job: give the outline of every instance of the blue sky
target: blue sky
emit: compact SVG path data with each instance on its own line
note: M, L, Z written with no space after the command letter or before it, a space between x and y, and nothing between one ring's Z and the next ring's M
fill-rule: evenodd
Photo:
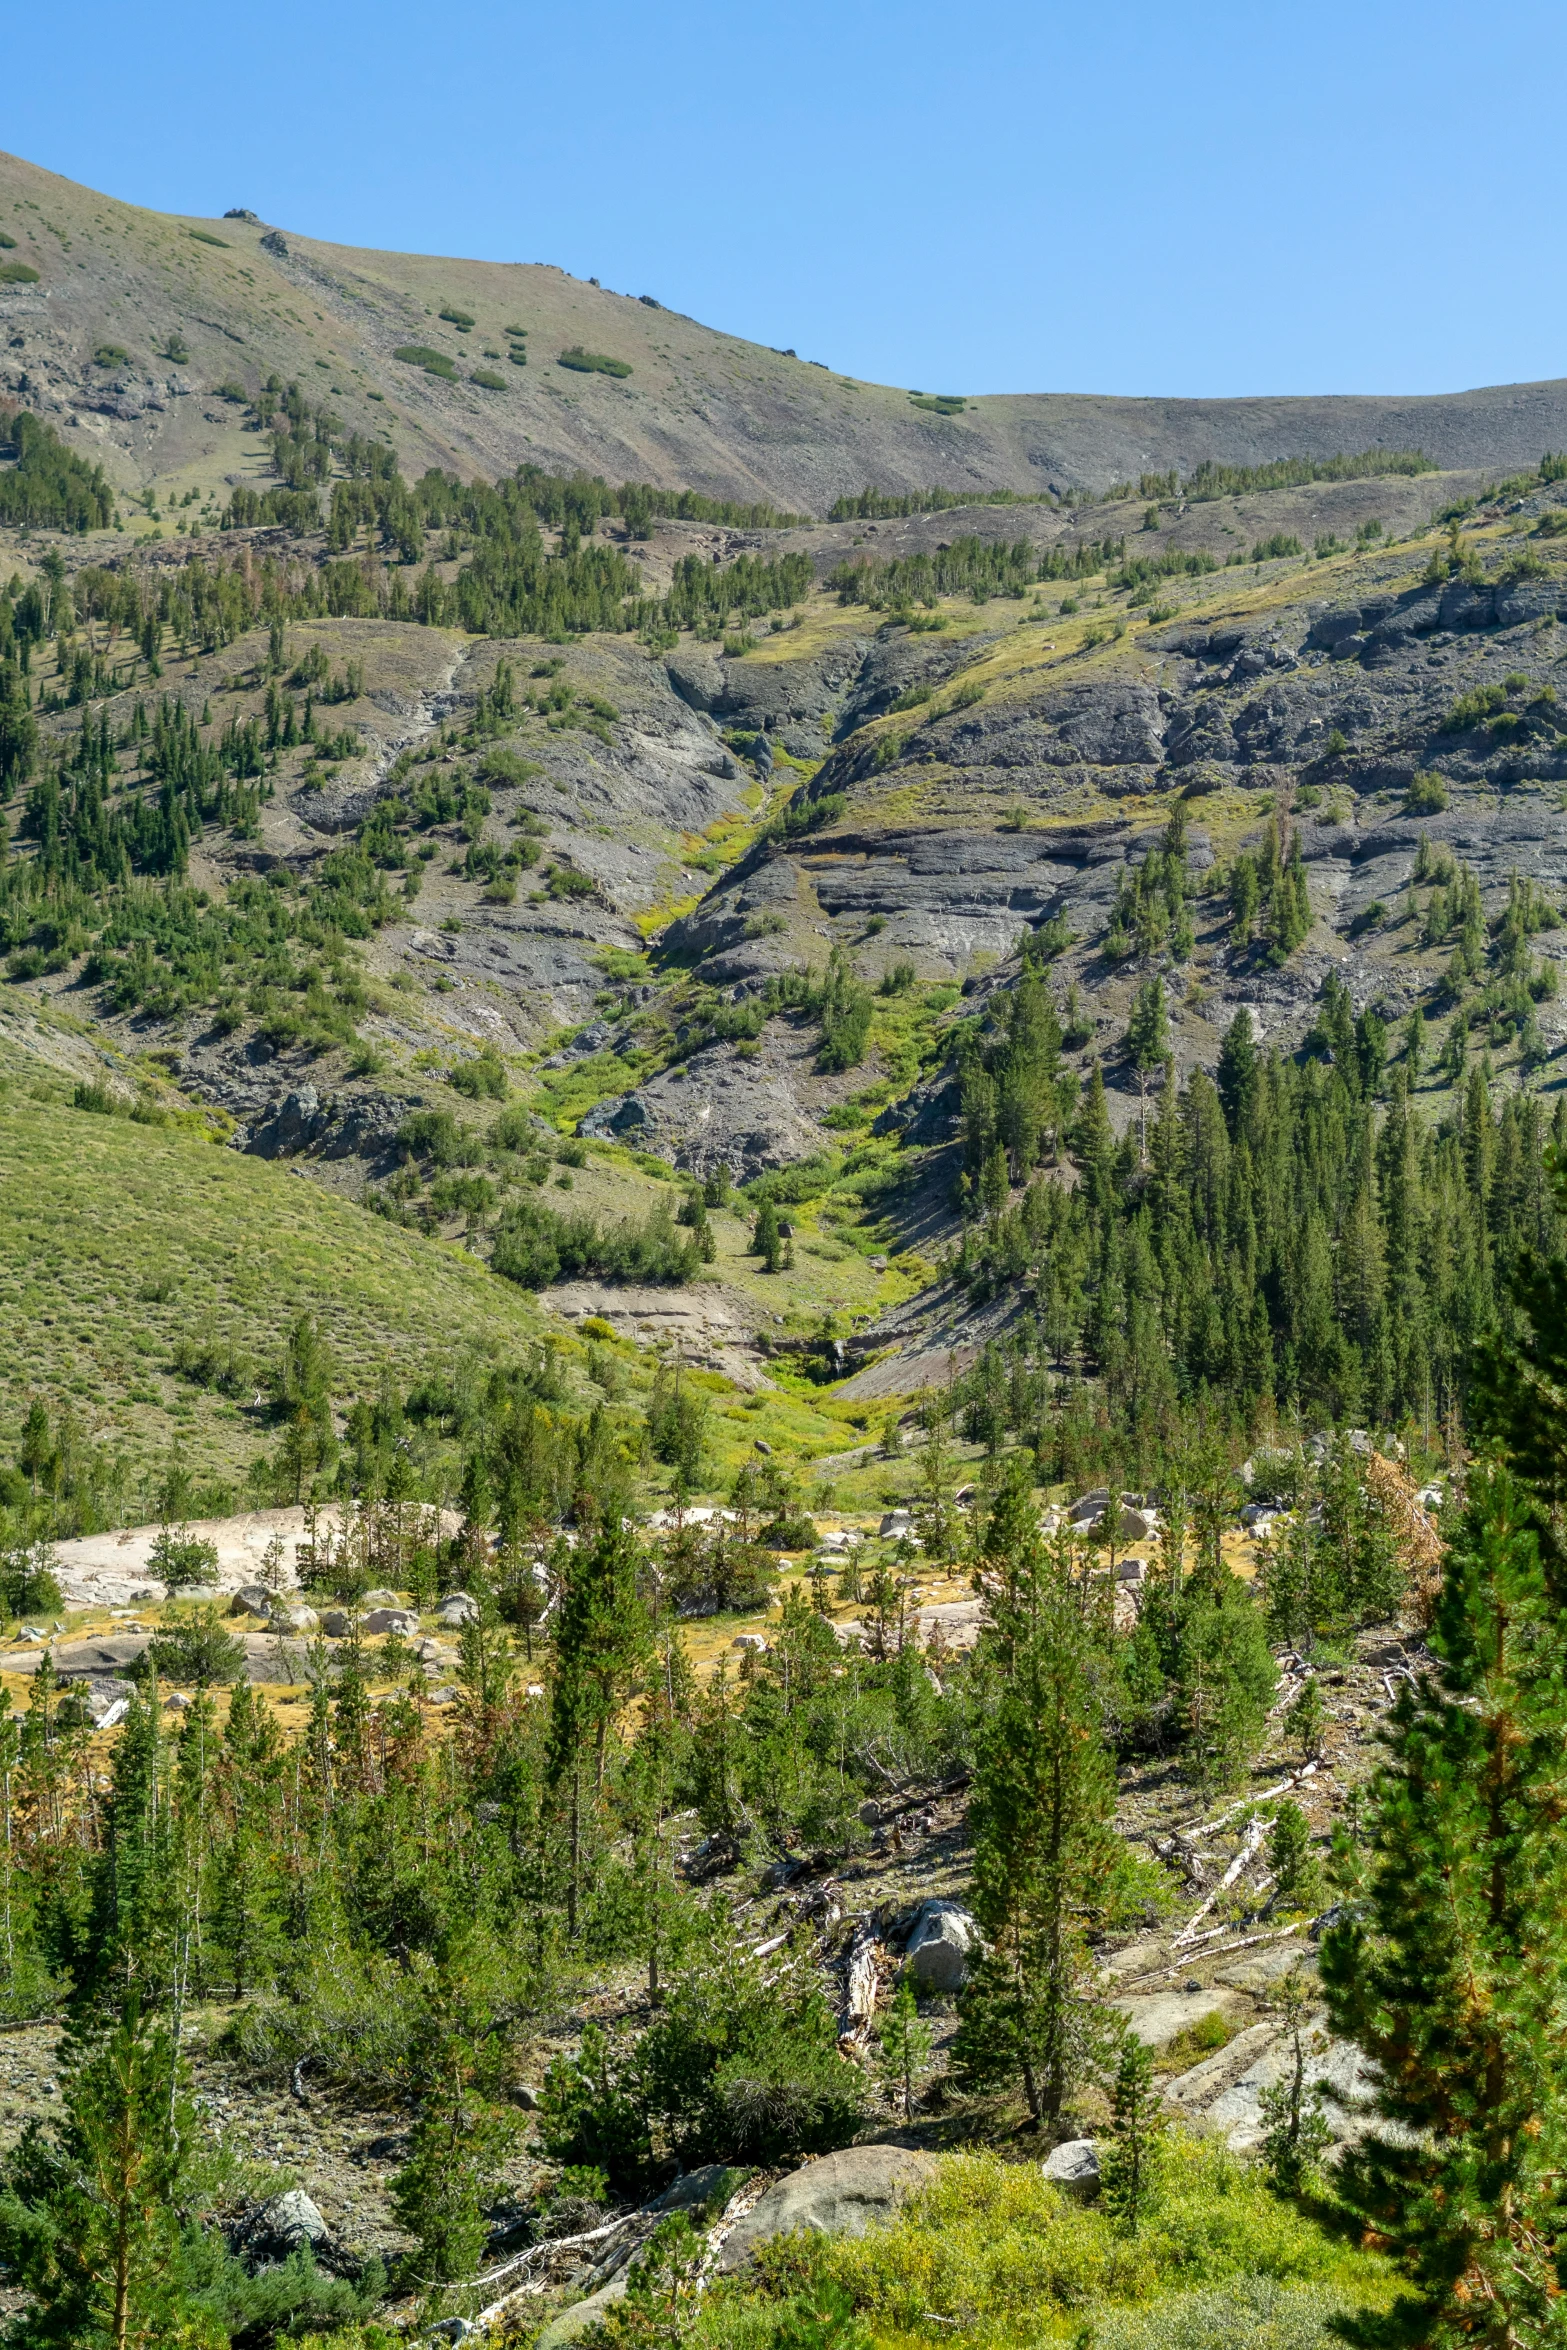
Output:
M0 143L46 167L152 208L210 213L243 203L286 227L355 244L557 263L735 332L868 377L940 392L1064 391L1189 395L1435 391L1566 374L1559 171L1567 16L1558 4L1315 0L1311 7L990 0L786 0L776 8L703 0L565 7L395 0L226 10L169 0L152 10L81 0L68 12L14 10L8 23Z

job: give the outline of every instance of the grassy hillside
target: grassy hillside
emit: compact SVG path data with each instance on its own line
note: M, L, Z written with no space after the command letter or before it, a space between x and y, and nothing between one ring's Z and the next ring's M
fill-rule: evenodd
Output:
M1024 393L936 401L919 388L876 385L837 374L829 356L759 347L661 307L657 287L614 292L542 262L502 263L360 251L254 221L181 219L130 207L10 156L0 156L0 226L13 241L0 287L13 375L42 413L72 422L121 487L188 488L256 472L263 452L222 387L253 391L273 371L330 398L348 428L391 442L410 476L433 463L494 474L525 460L825 513L835 498L873 485L898 491L939 483L1029 493L1088 487L1209 459L1245 464L1364 448L1421 446L1446 466L1518 465L1567 440L1567 384L1514 386L1431 399L1132 400Z
M318 1316L340 1368L339 1395L378 1389L383 1365L402 1381L467 1347L515 1352L539 1327L528 1300L454 1247L386 1224L281 1168L226 1150L189 1131L76 1111L50 1079L0 1078L0 1313L9 1339L0 1377L0 1450L9 1453L29 1401L71 1406L85 1434L128 1457L133 1485L157 1469L175 1444L198 1479L236 1480L254 1458L261 1439L242 1401L202 1390L170 1369L178 1340L235 1349L264 1366L299 1313Z

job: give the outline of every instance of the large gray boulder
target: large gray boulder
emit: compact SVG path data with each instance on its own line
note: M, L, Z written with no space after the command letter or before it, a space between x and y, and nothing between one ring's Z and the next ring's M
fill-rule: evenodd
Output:
M378 1607L367 1613L362 1620L361 1630L370 1635L397 1633L405 1638L417 1634L420 1627L417 1613L397 1607Z
M310 1633L319 1629L320 1620L315 1610L303 1601L278 1602L268 1619L271 1628L299 1633Z
M761 2245L797 2229L831 2235L859 2236L890 2219L902 2199L935 2176L938 2158L914 2149L880 2144L849 2148L811 2162L776 2183L736 2225L720 2250L719 2271L730 2274L744 2266Z
M626 2294L628 2279L624 2272L615 2277L608 2285L555 2317L538 2338L534 2350L563 2350L563 2346L577 2341Z
M230 2246L251 2273L281 2265L302 2248L307 2248L326 2272L348 2277L357 2274L359 2263L335 2237L310 2195L298 2188L277 2195L249 2211L229 2231Z
M971 1915L957 1903L934 1899L922 1907L905 1950L905 1964L915 1980L929 1990L945 1996L959 1991L966 1978L971 1958L980 1948L979 1931Z
M1057 2146L1045 2160L1041 2168L1046 2179L1085 2200L1098 2193L1100 2181L1100 2162L1095 2142L1089 2139L1075 2139Z

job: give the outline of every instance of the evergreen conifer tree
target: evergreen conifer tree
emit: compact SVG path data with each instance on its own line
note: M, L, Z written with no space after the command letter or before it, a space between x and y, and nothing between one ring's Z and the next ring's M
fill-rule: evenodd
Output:
M1141 2219L1157 2197L1165 2150L1166 2116L1153 2071L1153 2050L1129 2029L1122 2034L1111 2085L1112 2118L1110 2143L1101 2166L1101 2187L1107 2209L1135 2236Z
M189 2295L182 2274L185 2230L200 2181L192 2159L199 2128L178 2073L172 2037L165 2023L148 2024L135 1991L127 1994L112 2025L91 2029L73 2042L65 2069L62 2122L57 2134L29 2124L0 2184L0 2257L10 2275L29 2290L34 2303L8 2336L22 2350L227 2350L228 2329Z
M1065 1559L1045 1550L1027 1477L1014 1471L999 1494L984 1537L981 1573L989 1610L981 1663L989 1699L979 1731L970 1818L975 1847L974 1910L989 1946L964 1989L954 2053L959 2067L978 2086L1021 2082L1035 2122L1055 2121L1072 2085L1093 2060L1099 2018L1088 1993L1087 1929L1113 1905L1127 1875L1126 1850L1114 1833L1115 1776L1103 1729L1101 1689L1082 1594Z
M1395 2130L1372 2133L1343 2161L1340 2193L1357 2220L1385 2237L1412 2290L1388 2314L1357 2319L1353 2337L1368 2346L1546 2343L1555 2335L1564 2229L1562 2180L1567 2167L1567 1849L1560 1825L1561 1756L1567 1739L1567 1666L1561 1562L1526 1489L1504 1469L1484 1468L1473 1479L1465 1519L1450 1548L1430 1644L1439 1668L1400 1694L1391 1730L1392 1754L1374 1784L1367 1885L1354 1913L1324 1937L1323 1974L1334 2029L1357 2039L1379 2068L1378 2112Z

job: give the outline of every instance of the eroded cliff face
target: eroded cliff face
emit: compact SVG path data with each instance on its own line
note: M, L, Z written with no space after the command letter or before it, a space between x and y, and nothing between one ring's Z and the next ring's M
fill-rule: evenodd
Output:
M1176 1065L1211 1064L1236 1007L1249 1006L1257 1034L1294 1050L1312 1024L1324 974L1337 970L1359 1008L1374 1003L1391 1023L1429 992L1447 954L1407 913L1417 859L1472 869L1487 917L1496 917L1516 879L1554 895L1567 871L1566 775L1567 581L1498 563L1495 577L1427 584L1393 551L1359 567L1345 588L1310 572L1210 603L1202 618L1133 632L1097 647L1062 646L1060 617L978 628L956 643L891 625L835 648L832 697L823 660L713 663L710 703L799 740L806 721L831 746L795 803L826 815L819 828L758 846L670 931L669 945L715 986L743 995L841 945L872 982L908 961L923 979L957 980L980 1005L1007 979L1021 937L1057 916L1073 935L1056 969L1081 995L1088 1053L1112 1057L1133 984L1157 963L1168 975ZM1106 954L1116 892L1159 839L1177 802L1186 810L1186 868L1195 885L1275 821L1306 867L1313 925L1283 964L1232 940L1228 897L1198 895L1190 961ZM646 1097L651 1146L681 1152L733 1134L723 1104L737 1081L731 1047L715 1047L688 1062L679 1086ZM749 1163L800 1150L809 1061L772 1055L741 1156ZM1547 998L1538 1017L1548 1047L1561 1043L1561 1013ZM1542 963L1559 960L1563 935L1547 930L1534 943ZM1545 492L1517 510L1528 528L1553 510ZM898 714L913 685L929 693Z

